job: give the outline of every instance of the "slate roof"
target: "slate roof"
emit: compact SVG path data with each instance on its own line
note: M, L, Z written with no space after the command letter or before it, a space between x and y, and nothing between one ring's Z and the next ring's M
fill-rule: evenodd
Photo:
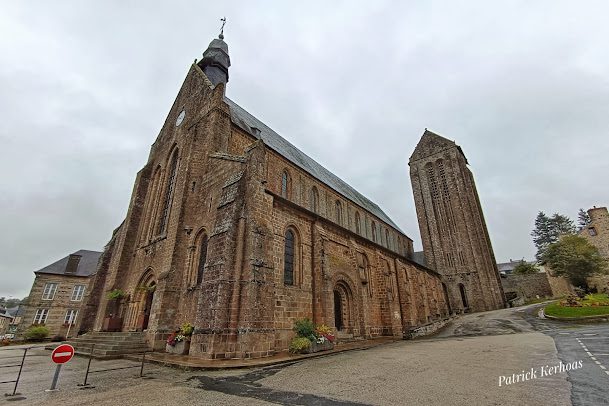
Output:
M14 317L23 315L24 311L24 306L22 305L18 305L20 306L16 306L9 308L6 309L6 314L7 312L10 316Z
M320 181L324 183L346 198L368 211L380 219L405 235L403 231L384 213L380 207L361 194L348 184L301 151L285 139L237 104L233 101L225 97L225 100L230 107L231 117L231 121L245 131L260 139L269 147ZM256 128L261 131L258 135L252 128Z
M424 253L424 251L418 251L413 253L412 258L413 261L423 266L427 267L426 259Z
M66 266L68 262L69 255L47 266L35 271L35 273L52 274L59 274L63 275L87 277L95 273L97 268L97 264L102 252L86 250L80 250L72 254L81 256L76 272L67 274L65 272Z

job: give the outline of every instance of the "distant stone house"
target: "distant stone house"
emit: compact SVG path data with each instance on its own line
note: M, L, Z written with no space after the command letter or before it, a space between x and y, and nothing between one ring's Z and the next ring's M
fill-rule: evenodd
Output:
M50 336L73 336L78 333L81 321L80 312L86 300L91 280L96 271L97 264L102 252L84 250L79 250L35 272L36 277L23 310L22 320L17 331L20 336L32 325L44 325L50 330Z
M13 318L7 330L7 333L15 333L18 327L22 320L23 313L25 308L23 304L19 304L19 305L6 309L6 312Z
M526 261L523 259L515 261L511 259L507 262L497 264L497 267L500 274L503 278L503 276L512 274L515 268L521 263L536 264L536 262L534 261Z
M6 309L0 309L0 337L2 337L6 332L7 334L9 326L12 322L13 318L7 311L6 313Z
M587 240L598 249L599 253L604 257L609 259L609 213L606 207L593 207L587 211L590 217L590 223L579 231L579 235ZM588 284L590 288L594 288L599 292L609 292L609 275L593 276L588 278Z

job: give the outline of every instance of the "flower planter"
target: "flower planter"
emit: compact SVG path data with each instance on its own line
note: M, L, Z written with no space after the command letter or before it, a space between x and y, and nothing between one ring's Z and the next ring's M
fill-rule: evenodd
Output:
M307 353L313 353L321 351L325 351L330 350L334 348L334 344L328 340L326 340L322 343L312 342L310 347L309 348L306 352Z
M178 342L173 346L166 344L166 352L169 353L181 355L185 355L189 353L190 345L190 341L185 340L183 341Z
M104 320L103 324L102 331L108 331L112 332L121 331L122 327L122 318L113 316L107 316Z

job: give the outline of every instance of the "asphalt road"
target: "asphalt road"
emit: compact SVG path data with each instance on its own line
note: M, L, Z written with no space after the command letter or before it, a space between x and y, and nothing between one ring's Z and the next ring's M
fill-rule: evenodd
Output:
M522 313L524 318L537 330L553 338L559 354L559 358L565 363L581 360L584 368L567 372L570 381L572 385L572 392L571 397L573 405L581 406L594 405L609 405L609 323L575 324L538 318L538 311L541 306L535 306Z
M341 353L280 366L242 370L206 371L186 371L146 364L144 378L138 377L138 368L93 373L90 380L95 388L83 390L76 385L83 381L87 360L77 357L63 368L58 392L45 392L50 386L53 369L49 352L40 348L30 350L19 389L24 399L15 401L0 397L0 403L26 405L165 405L169 404L192 405L353 405L597 405L608 404L609 384L609 354L608 325L566 325L536 318L538 306L501 310L463 316L432 338L404 341L364 350ZM137 366L132 360L93 361L92 369L98 371L107 368ZM542 376L541 369L582 360L582 368ZM20 350L10 353L0 348L0 366L13 363ZM506 383L506 379L533 369L538 375L525 381ZM11 379L16 370L9 368L0 368L0 381ZM10 392L10 385L0 385L0 393Z

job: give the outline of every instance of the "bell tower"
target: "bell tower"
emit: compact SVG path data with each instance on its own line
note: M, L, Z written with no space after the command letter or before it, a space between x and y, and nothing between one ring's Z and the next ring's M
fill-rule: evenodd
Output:
M441 274L453 310L460 310L464 312L492 310L505 307L504 295L494 255L472 173L468 167L468 162L460 146L449 140L426 129L409 160L410 174L418 220L426 263Z
M223 22L221 31L217 39L213 39L203 54L203 59L197 63L215 87L218 83L227 83L229 79L228 70L231 64L227 45L224 41L224 36L223 31L226 20L224 17L221 21Z

